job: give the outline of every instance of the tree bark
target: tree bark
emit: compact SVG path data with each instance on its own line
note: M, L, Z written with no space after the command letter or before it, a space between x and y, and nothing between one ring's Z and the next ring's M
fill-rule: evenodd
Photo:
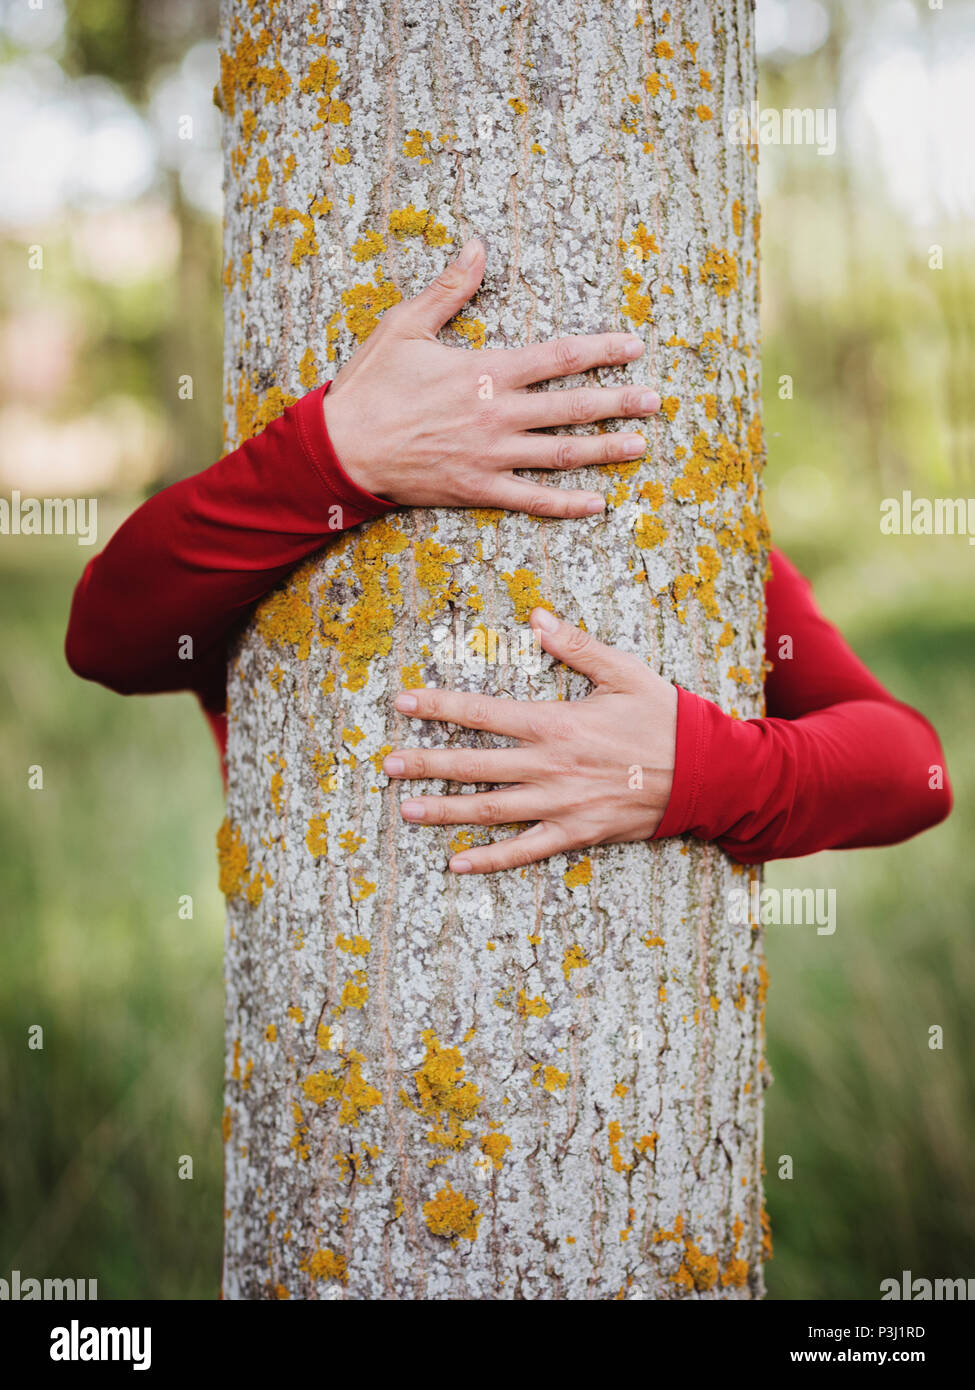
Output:
M448 726L425 728L391 709L404 681L540 700L583 698L587 680L518 643L538 601L742 718L762 713L765 526L762 504L755 148L725 138L725 112L749 107L757 89L750 0L576 0L359 0L341 5L223 3L221 84L226 166L226 416L228 444L239 443L348 358L390 304L416 293L472 233L489 249L484 290L443 336L457 345L507 347L559 334L632 328L648 345L640 363L593 374L595 381L648 381L664 398L643 459L566 479L607 494L605 516L566 522L467 510L402 511L339 537L262 604L231 662L228 813L219 836L221 882L228 899L225 1298L471 1299L750 1298L763 1293L762 1133L764 972L761 930L728 925L726 901L744 873L715 847L692 839L602 847L489 877L453 878L445 868L452 848L507 833L405 825L380 763L392 746L497 746L505 741ZM467 658L460 632L481 625L497 638L474 640ZM414 794L460 790L431 782L408 788Z

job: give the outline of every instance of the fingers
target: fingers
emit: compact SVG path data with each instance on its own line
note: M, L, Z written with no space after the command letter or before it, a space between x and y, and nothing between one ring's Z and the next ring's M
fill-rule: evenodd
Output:
M537 788L519 788L510 790L436 797L410 798L399 804L403 819L427 825L509 825L532 820L542 813L542 794Z
M660 409L660 396L654 391L641 385L614 388L585 388L531 392L513 392L505 399L505 417L515 429L524 430L572 424L582 424L610 418L647 417Z
M483 244L478 239L471 239L465 245L458 256L418 295L401 307L394 321L401 330L405 325L413 331L435 336L448 320L456 315L480 285L484 270L486 254Z
M504 352L504 379L506 384L515 387L585 371L599 366L618 365L634 360L642 355L645 346L639 338L627 333L606 333L565 337Z
M601 643L584 631L558 618L546 609L534 608L530 615L531 625L538 634L543 648L566 665L588 677L595 685L618 691L633 690L648 673L637 658Z
M564 518L577 518L596 514L605 510L605 500L597 494L571 489L541 486L507 473L498 475L493 481L482 505L541 517ZM525 466L543 466L539 463Z
M647 451L647 442L642 434L616 431L608 431L597 435L566 435L562 436L525 434L516 437L505 451L505 460L513 469L549 469L568 470L623 461L640 457Z
M513 783L528 780L544 770L541 760L528 748L506 749L399 749L385 758L382 769L389 777L416 780L441 779L467 785Z
M485 846L465 850L450 860L449 867L453 873L486 873L520 867L543 860L572 847L568 837L556 824L541 821L514 837Z
M532 703L433 688L424 688L401 693L395 699L395 709L414 718L451 722L467 728L482 730L520 739L529 737L532 724L535 720Z

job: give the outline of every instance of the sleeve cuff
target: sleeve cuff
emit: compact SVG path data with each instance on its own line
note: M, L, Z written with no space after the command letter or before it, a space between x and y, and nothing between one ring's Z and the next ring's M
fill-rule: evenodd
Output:
M677 685L677 709L675 757L672 787L664 815L652 839L670 838L687 832L695 822L695 814L703 781L709 733L704 716L703 700Z
M700 840L721 842L731 834L739 835L744 846L768 797L769 760L768 721L761 719L739 719L727 715L713 702L677 686L678 700L674 777L671 794L663 818L653 838L658 839L691 833ZM723 845L735 858L740 855ZM781 769L773 774L781 780Z
M291 409L297 434L304 453L326 490L355 514L354 524L395 509L396 503L375 496L358 486L344 470L333 447L326 425L322 398L331 385L329 381L300 398Z

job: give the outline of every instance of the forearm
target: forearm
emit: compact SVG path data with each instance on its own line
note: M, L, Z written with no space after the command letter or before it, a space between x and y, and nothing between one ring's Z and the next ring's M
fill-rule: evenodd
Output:
M210 710L221 707L227 642L253 608L288 572L341 531L390 508L390 504L366 494L346 477L331 447L322 412L322 388L311 392L261 433L204 471L153 496L121 526L103 551L90 562L75 591L66 642L66 657L75 673L126 694L192 689Z
M674 789L655 838L686 834L716 842L737 861L749 864L832 849L887 845L899 842L943 820L951 808L951 793L940 743L933 729L916 711L893 701L858 700L839 703L794 720L778 719L732 720L710 701L679 691Z

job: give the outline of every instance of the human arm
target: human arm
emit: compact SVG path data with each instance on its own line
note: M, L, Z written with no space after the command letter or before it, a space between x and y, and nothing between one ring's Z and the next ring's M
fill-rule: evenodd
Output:
M747 720L731 718L714 703L665 682L636 657L621 653L563 622L546 631L551 616L536 608L530 617L547 652L591 678L595 688L584 700L571 702L512 702L432 689L397 696L397 708L416 717L440 719L521 739L520 748L496 750L395 750L383 765L393 777L439 777L464 783L503 784L505 789L459 796L410 798L401 805L404 818L434 824L501 824L534 819L537 823L517 836L458 854L450 861L454 872L487 872L523 865L562 851L604 843L685 835L715 841L735 859L748 864L823 850L887 844L905 839L945 818L952 798L938 737L920 713L895 700L858 660L838 632L819 614L807 583L780 553L774 551L768 595L767 657L773 661L785 636L793 642L791 662L776 661L767 686L769 717Z
M484 250L476 240L417 298L394 306L333 382L306 395L258 435L203 472L160 492L140 507L89 564L76 588L66 642L67 660L76 673L125 694L192 689L212 716L224 710L226 646L255 604L295 566L340 531L398 505L461 505L498 507L562 517L582 516L603 508L602 498L580 490L544 487L516 476L513 469L568 468L638 456L647 447L642 434L613 431L587 437L531 433L544 426L622 416L642 416L659 408L659 396L636 387L525 392L524 385L608 363L632 362L642 351L640 340L623 333L564 339L513 350L472 352L439 344L435 334L463 305L481 282ZM492 397L482 400L477 382L490 376ZM186 659L187 637L192 638L192 659Z
M900 842L943 820L951 809L952 795L940 742L934 729L918 711L895 699L858 659L837 629L820 614L809 584L781 552L772 551L772 575L767 585L766 657L772 668L766 683L766 718L733 720L711 702L679 690L675 762L680 771L656 838L685 834L716 842L739 862L749 864L832 849L877 846Z

